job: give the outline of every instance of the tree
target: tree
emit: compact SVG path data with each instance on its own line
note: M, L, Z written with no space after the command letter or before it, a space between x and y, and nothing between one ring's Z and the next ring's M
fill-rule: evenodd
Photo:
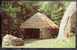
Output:
M60 26L59 32L58 39L66 39L67 38L66 35L68 33L72 30L70 30L71 26L71 22L69 22L71 19L74 20L73 18L70 17L75 13L76 9L76 3L75 2L71 2L69 6L68 8L67 6L67 8L61 21ZM67 25L69 29L65 30L67 27L66 27ZM67 24L69 23L69 25ZM75 23L74 22L74 24L75 24Z

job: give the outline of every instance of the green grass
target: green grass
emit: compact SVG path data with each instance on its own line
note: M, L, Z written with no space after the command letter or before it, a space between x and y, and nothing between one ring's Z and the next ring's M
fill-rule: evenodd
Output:
M66 40L62 40L56 41L55 45L52 47L57 48L75 48L75 37L72 37Z

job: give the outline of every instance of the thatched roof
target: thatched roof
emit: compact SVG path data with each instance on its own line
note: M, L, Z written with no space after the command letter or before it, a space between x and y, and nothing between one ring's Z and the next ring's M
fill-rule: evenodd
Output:
M20 27L23 28L58 28L58 26L46 16L45 15L38 12L39 13L37 13L31 17L23 23L22 23Z

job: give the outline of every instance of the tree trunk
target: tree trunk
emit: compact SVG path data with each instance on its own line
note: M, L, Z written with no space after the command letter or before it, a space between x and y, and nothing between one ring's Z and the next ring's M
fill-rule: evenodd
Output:
M66 34L67 33L69 33L70 32L71 22L68 22L72 19L71 16L73 15L76 10L76 3L75 2L71 2L69 6L66 10L60 24L59 32L58 39L67 39ZM68 26L69 29L68 28L65 32L65 30ZM68 25L68 24L69 24L70 25ZM67 26L67 27L66 28L66 26Z

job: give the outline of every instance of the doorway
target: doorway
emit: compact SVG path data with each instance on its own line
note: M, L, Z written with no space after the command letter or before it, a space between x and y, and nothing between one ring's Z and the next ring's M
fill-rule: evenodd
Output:
M40 38L40 29L28 28L26 29L24 29L24 38L27 39L36 39Z

